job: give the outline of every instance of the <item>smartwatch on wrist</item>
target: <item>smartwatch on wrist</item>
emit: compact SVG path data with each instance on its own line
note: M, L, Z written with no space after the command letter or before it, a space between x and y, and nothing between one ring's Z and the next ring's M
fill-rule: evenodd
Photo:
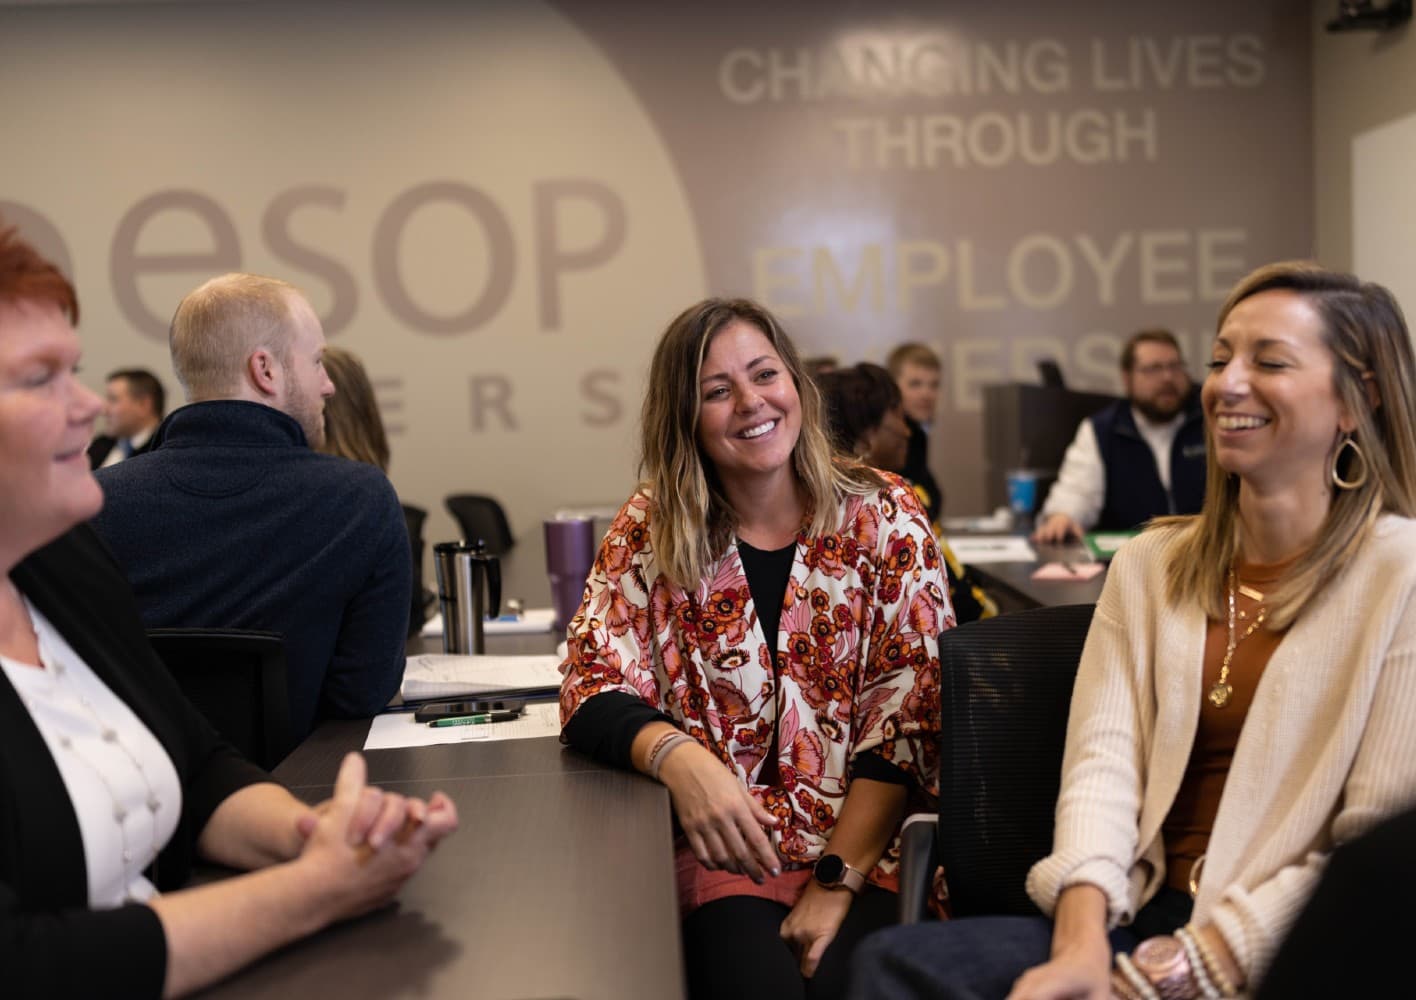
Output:
M845 888L853 893L858 893L865 886L865 874L847 865L840 856L833 854L822 855L816 863L814 869L814 879L820 885L829 889Z
M1149 982L1163 1000L1187 1000L1200 997L1200 989L1192 971L1187 954L1179 940L1170 934L1144 939L1130 954L1133 965Z

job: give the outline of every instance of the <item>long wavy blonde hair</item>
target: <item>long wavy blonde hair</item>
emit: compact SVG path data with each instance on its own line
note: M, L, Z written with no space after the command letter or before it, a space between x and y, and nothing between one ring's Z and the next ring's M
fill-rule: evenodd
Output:
M1303 296L1322 318L1324 343L1333 353L1333 390L1358 423L1353 434L1367 465L1367 479L1359 489L1332 489L1332 502L1314 545L1301 555L1268 602L1268 619L1273 629L1287 628L1301 609L1362 545L1374 523L1383 512L1416 517L1416 368L1410 338L1400 307L1386 288L1300 260L1262 266L1237 284L1220 310L1217 332L1238 303L1267 290L1287 290ZM1170 574L1169 595L1173 602L1198 602L1211 618L1223 618L1227 575L1238 549L1239 479L1226 473L1217 463L1211 429L1207 424L1207 478L1205 503L1199 516L1156 519L1156 527L1176 529L1167 551ZM1337 472L1349 481L1361 477L1350 449L1345 449ZM1369 384L1376 389L1376 406L1369 394Z
M811 514L809 532L814 535L831 531L839 499L848 494L867 495L885 485L877 473L857 463L835 461L823 424L822 405L816 386L806 375L796 349L770 311L749 300L709 298L684 310L668 325L653 355L642 413L641 486L651 500L650 542L667 578L685 589L695 587L726 550L738 522L713 468L699 444L697 435L701 395L699 382L703 360L714 337L735 320L751 324L767 338L789 372L801 401L801 430L791 458L796 477L807 496Z

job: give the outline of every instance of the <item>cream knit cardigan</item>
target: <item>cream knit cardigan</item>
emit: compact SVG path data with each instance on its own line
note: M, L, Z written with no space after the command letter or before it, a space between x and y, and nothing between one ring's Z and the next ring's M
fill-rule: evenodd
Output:
M1237 745L1214 824L1193 917L1196 925L1215 924L1254 988L1317 881L1330 851L1416 800L1416 521L1382 516L1358 554L1300 613L1266 668ZM1026 889L1049 916L1062 890L1077 883L1092 883L1108 896L1110 924L1127 923L1165 882L1161 827L1183 778L1197 727L1206 618L1200 607L1174 608L1166 602L1165 531L1152 530L1124 545L1112 565L1088 635L1074 688L1052 853L1032 867Z

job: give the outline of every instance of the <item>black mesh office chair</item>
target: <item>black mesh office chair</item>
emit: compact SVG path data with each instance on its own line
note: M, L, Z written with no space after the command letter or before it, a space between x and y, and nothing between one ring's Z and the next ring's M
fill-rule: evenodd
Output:
M432 591L423 586L424 572L424 560L426 545L423 535L423 527L427 517L427 510L413 505L401 504L410 545L412 579L409 622L407 636L411 637L419 634L422 626L426 620L435 596Z
M943 863L953 916L1037 913L1024 888L1029 867L1050 852L1072 685L1095 606L1089 604L1037 608L970 623L940 635L941 701L940 811L937 818L920 814L909 818L902 838L901 923L913 923L921 919L935 866Z
M499 556L505 554L514 543L507 517L500 503L492 497L474 494L456 494L445 497L445 506L458 523L464 540L474 542L479 539L485 541L488 553Z
M1065 381L1058 363L1052 358L1036 360L1041 380L1041 384L1046 387L1065 388Z
M269 770L292 750L285 654L279 633L231 629L155 628L146 632L156 651L187 697L225 739L250 760Z

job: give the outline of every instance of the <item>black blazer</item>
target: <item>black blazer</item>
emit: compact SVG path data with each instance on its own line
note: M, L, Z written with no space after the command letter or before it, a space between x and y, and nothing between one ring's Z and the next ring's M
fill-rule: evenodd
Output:
M928 434L920 424L907 416L905 422L910 431L905 468L900 472L907 481L924 489L927 496L926 511L931 522L937 522L942 510L943 498L942 491L928 466Z
M115 910L89 911L85 860L78 822L55 761L13 687L0 673L0 981L4 995L47 997L159 997L166 976L166 941L155 911L144 905L128 905ZM11 579L103 681L135 711L169 753L182 784L183 802L178 828L147 874L162 891L179 887L190 874L196 840L215 808L239 787L272 779L226 746L182 694L148 643L129 585L102 542L83 525L25 558L11 573Z
M88 447L86 453L92 469L98 469L118 442L116 438L106 435L99 435L94 438ZM156 435L154 431L143 445L134 449L130 457L145 453L153 447Z

